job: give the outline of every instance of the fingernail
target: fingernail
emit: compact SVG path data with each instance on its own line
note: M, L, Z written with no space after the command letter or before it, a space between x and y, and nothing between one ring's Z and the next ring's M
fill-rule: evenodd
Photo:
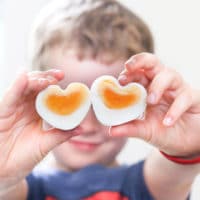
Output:
M54 72L59 73L63 71L59 69L54 69Z
M127 80L127 76L125 75L120 75L118 79L120 81L126 81Z
M54 129L54 127L49 124L44 120L42 120L42 130L44 131L48 131Z
M163 124L166 126L168 126L172 125L172 121L173 122L171 117L165 117L163 121Z
M62 70L54 68L47 71L51 71L55 73L61 73L62 71Z
M146 114L144 111L138 118L140 120L145 120Z
M108 136L112 136L111 131L112 126L108 127Z
M122 75L126 74L127 72L127 70L125 68L119 75L119 76Z
M49 82L55 81L55 78L49 75L46 77Z
M154 93L150 93L147 98L147 101L152 104L156 103L156 95Z
M135 61L137 61L133 58L131 58L125 62L125 65L131 65L135 64Z
M39 78L38 81L39 84L42 85L45 83L46 83L46 79L44 78Z

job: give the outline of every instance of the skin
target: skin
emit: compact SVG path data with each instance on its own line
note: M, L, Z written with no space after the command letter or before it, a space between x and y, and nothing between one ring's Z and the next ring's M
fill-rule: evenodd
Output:
M54 66L61 66L56 69L44 72L33 72L20 74L15 81L6 92L0 103L0 150L1 154L0 161L0 195L1 199L25 199L27 194L27 185L24 179L31 171L34 166L53 148L57 163L57 167L67 170L76 170L89 164L96 163L102 163L111 167L115 161L115 157L124 145L125 141L125 137L137 137L149 142L159 149L169 154L190 157L199 155L200 147L200 138L198 134L200 130L200 92L193 89L187 84L177 72L164 66L155 55L146 53L135 55L123 65L123 61L119 61L110 66L103 65L96 61L86 59L82 61L78 61L71 53L62 54L57 50L51 57L50 63ZM148 106L145 120L141 121L135 121L116 127L112 127L110 133L113 137L112 139L108 137L108 128L100 125L96 119L92 110L88 114L84 120L77 129L70 131L62 131L55 129L44 132L41 128L41 121L35 110L34 103L35 98L39 91L51 84L57 84L61 79L60 86L65 87L70 81L80 81L90 86L94 79L99 76L104 74L113 75L117 77L120 72L119 80L122 85L126 85L128 82L135 81L142 83L146 88L148 92ZM156 152L146 160L144 171L145 179L148 187L155 199L163 200L172 199L180 200L186 199L193 180L199 171L200 165L195 165L183 166L171 162ZM69 141L75 138L86 142L84 153L70 144ZM99 147L90 149L88 143L97 139L101 141ZM82 156L85 160L83 164L79 163ZM74 155L77 160L70 158L70 153ZM87 68L87 78L84 74ZM105 151L106 147L111 151ZM166 183L169 187L166 190ZM166 194L163 198L163 192Z

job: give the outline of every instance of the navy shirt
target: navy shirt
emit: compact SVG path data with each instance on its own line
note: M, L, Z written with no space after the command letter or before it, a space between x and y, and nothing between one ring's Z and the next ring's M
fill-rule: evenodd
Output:
M144 179L143 172L143 167L144 163L143 161L134 165L128 166L122 166L113 168L109 168L99 165L94 165L88 166L76 172L68 172L53 170L48 171L44 173L38 173L34 172L27 177L28 184L29 188L28 196L28 200L153 200L153 198L149 192L146 186Z

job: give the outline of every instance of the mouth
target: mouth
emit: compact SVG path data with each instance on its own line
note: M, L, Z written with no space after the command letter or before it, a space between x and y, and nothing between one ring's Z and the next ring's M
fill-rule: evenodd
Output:
M68 141L69 143L70 144L77 149L82 150L80 151L85 151L90 152L95 150L102 144L100 143L89 142L83 141L79 141L71 139L71 140Z

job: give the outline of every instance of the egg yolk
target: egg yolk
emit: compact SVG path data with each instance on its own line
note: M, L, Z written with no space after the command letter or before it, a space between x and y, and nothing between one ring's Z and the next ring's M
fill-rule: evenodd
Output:
M133 86L129 88L119 88L116 84L109 80L105 80L100 87L101 93L102 98L104 103L108 108L113 109L121 109L137 103L140 97L140 92L138 87L134 86Z
M47 95L47 97L45 101L47 107L52 111L57 114L62 115L69 115L73 113L75 111L83 104L86 99L87 95L86 91L82 88L78 88L76 89L71 90L73 91L68 91L68 93L64 95L62 94L51 94Z

